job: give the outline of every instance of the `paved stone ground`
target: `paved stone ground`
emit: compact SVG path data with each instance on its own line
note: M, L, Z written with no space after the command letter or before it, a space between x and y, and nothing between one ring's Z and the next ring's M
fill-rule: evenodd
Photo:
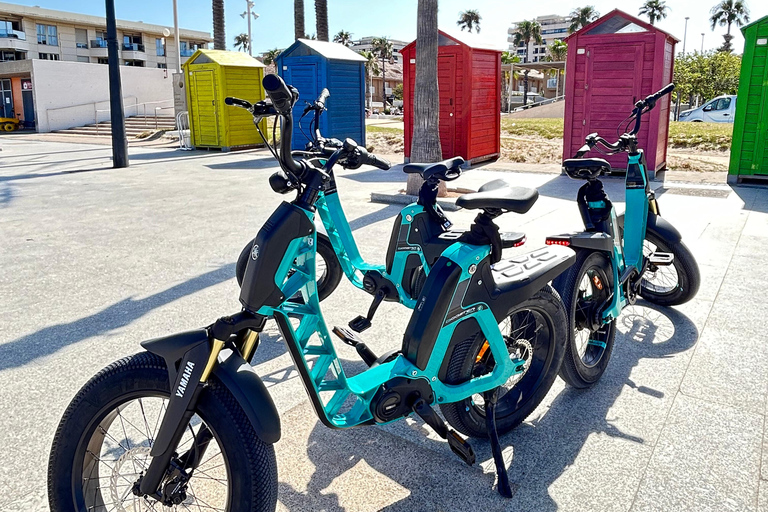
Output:
M640 303L622 313L613 358L603 381L588 391L568 390L559 379L540 408L520 427L503 438L515 497L503 501L491 488L495 480L487 442L473 442L481 464L468 469L417 420L345 432L329 431L316 420L274 324L269 324L255 362L282 414L283 438L277 445L281 510L341 510L680 511L768 511L768 441L766 430L768 383L768 310L765 248L768 241L768 192L760 188L666 185L659 198L663 214L678 227L699 261L704 280L696 300L671 310ZM47 459L54 430L69 400L92 374L119 357L136 352L140 340L200 326L239 309L233 264L240 250L281 200L265 183L275 164L264 150L229 154L178 151L165 148L131 148L131 169L110 169L110 148L0 137L0 460L0 510L47 510L45 485ZM574 198L579 183L555 175L472 170L456 184L472 188L499 176L517 184L539 187L541 198L528 215L501 217L502 227L526 230L529 250L540 245L545 235L580 227ZM342 200L364 258L381 259L397 207L369 203L370 192L392 192L404 186L404 174L365 169L338 173ZM399 345L409 312L386 302L365 337L378 353ZM342 324L366 309L370 298L344 281L323 306L328 324ZM338 351L351 372L363 369L354 352L339 344ZM606 188L621 209L623 182L608 178ZM474 214L461 211L450 215L458 226L467 226Z

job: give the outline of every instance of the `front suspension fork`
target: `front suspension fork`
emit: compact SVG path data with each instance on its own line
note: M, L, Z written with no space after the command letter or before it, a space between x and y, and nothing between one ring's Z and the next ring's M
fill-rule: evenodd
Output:
M169 469L177 447L194 414L200 395L216 365L222 349L226 346L239 351L245 360L250 360L258 344L259 333L263 328L267 318L244 311L235 315L220 318L208 329L209 343L199 343L188 350L181 359L176 369L176 377L171 387L171 395L168 406L150 453L152 460L147 470L138 481L138 494L151 496L161 500L163 496L162 490L158 490ZM188 452L180 458L183 469L195 469L212 438L210 430L204 425L195 436L195 442ZM173 375L173 371L169 367L169 372Z

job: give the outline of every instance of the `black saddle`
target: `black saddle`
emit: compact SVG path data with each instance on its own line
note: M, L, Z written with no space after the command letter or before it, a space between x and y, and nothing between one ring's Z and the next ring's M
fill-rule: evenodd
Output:
M577 179L583 179L592 180L597 178L602 174L609 174L611 170L611 166L605 159L599 158L579 158L577 159L566 159L563 163L563 169L570 178Z
M455 157L455 158L433 163L408 163L403 168L404 172L410 174L416 173L421 175L422 179L426 181L432 178L444 181L451 181L457 178L461 175L461 167L465 162L462 157Z
M461 195L456 201L456 205L466 209L488 209L510 211L523 214L527 212L533 205L539 197L538 190L524 187L513 187L500 180L496 180L481 187L479 192Z

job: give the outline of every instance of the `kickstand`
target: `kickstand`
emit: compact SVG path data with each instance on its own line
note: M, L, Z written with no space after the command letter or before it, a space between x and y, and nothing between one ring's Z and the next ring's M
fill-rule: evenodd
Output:
M503 457L498 435L495 416L498 396L498 387L484 393L486 420L486 424L498 478L498 492L504 497L511 498L512 494L507 471Z

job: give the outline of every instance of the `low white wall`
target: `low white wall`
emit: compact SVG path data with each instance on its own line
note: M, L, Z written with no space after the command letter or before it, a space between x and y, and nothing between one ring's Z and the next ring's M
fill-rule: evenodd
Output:
M38 132L47 132L85 125L109 119L109 81L107 65L73 62L40 60L34 59L32 69L32 77L37 126ZM173 107L173 90L171 74L166 75L165 70L124 66L120 66L122 87L122 93L126 116L141 115L154 115L156 107ZM159 111L163 114L173 114L172 109Z

